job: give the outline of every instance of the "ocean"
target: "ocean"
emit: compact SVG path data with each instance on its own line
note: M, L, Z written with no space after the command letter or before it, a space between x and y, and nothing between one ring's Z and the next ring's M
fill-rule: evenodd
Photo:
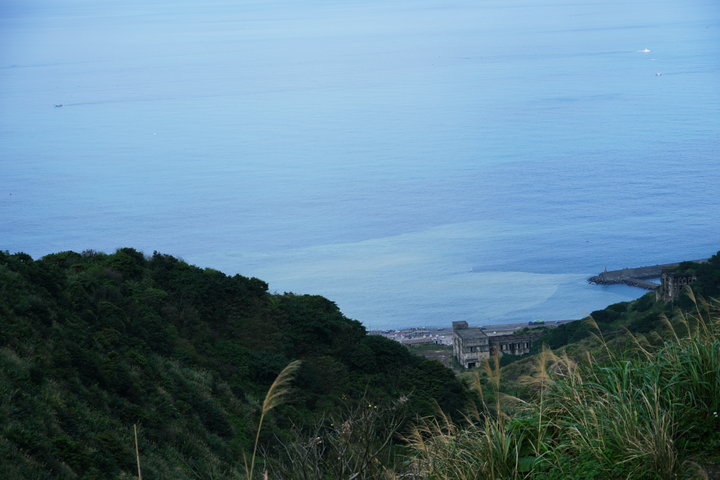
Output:
M272 292L322 295L336 302L343 313L371 328L444 327L459 319L477 325L580 318L592 311L646 293L634 287L589 285L586 279L602 271L710 257L720 250L720 5L716 0L600 1L478 0L232 1L6 0L0 4L0 249L39 257L63 250L112 252L121 246L170 254L196 265L264 279Z

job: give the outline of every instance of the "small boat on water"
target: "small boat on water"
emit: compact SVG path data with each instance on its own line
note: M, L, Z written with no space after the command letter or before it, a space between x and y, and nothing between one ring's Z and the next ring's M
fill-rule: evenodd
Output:
M62 104L55 104L54 106L55 108L62 107Z

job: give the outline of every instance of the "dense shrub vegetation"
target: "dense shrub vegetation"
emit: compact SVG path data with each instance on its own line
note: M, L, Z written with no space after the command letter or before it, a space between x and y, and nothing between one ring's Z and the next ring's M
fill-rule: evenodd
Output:
M654 479L703 478L703 465L720 461L720 302L707 298L720 292L720 255L705 264L684 263L679 268L696 273L699 279L677 302L665 304L652 292L633 302L622 302L592 313L589 319L553 328L533 348L534 355L493 360L459 378L439 363L425 360L394 341L368 335L360 323L344 317L333 302L318 296L268 293L263 281L200 268L156 252L149 258L132 249L121 249L113 254L61 252L36 261L24 254L0 253L0 471L6 479L134 478L137 469L132 425L139 425L139 448L144 478L292 478L521 479ZM292 380L292 393L277 394L278 384ZM245 458L253 458L257 444L259 461L246 470Z
M320 296L267 293L268 285L260 280L196 267L157 251L149 258L129 247L110 254L91 251L57 253L35 261L27 254L0 252L0 461L3 478L110 478L136 473L133 425L139 426L139 446L145 478L209 478L242 472L243 454L253 448L261 402L271 383L291 360L302 359L302 366L295 376L293 395L265 419L259 444L267 453L294 434L292 430L314 428L322 417L341 410L347 400L371 399L376 404L389 404L408 394L407 410L420 415L434 415L436 402L458 418L470 398L452 372L436 362L427 361L388 339L369 336L359 322L345 318L334 303Z

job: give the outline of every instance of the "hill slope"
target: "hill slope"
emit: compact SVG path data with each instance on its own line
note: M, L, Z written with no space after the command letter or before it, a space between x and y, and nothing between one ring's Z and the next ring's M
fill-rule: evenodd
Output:
M0 252L0 456L4 478L115 478L135 472L133 424L140 426L140 449L146 478L198 478L237 471L244 452L250 448L256 432L260 404L272 381L291 360L303 359L289 403L275 410L263 428L261 443L270 447L293 424L302 426L354 399L367 397L383 403L410 393L409 409L413 414L433 415L435 400L447 411L458 412L470 398L452 372L436 362L427 361L388 339L368 336L359 322L345 318L334 303L317 295L269 295L265 281L192 266L173 257L155 252L150 258L128 247L109 255L92 251L57 253L35 261L27 254Z

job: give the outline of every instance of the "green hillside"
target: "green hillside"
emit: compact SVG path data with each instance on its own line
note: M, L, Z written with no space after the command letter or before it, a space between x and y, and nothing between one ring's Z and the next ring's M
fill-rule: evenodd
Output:
M720 479L720 286L720 252L704 264L683 262L676 271L697 274L697 281L683 291L678 301L664 303L653 291L632 302L622 302L594 312L588 318L546 330L546 335L523 357L507 356L459 376L467 383L474 383L483 396L485 408L470 426L451 422L442 432L424 426L423 450L434 450L433 459L425 458L427 469L439 464L435 478L451 479L476 478L479 470L484 472L481 478L584 479ZM464 457L446 447L463 445Z
M213 269L201 269L157 252L148 257L127 247L110 254L92 251L56 253L35 261L27 254L0 252L0 465L4 479L129 478L137 473L132 426L137 423L144 478L231 478L243 469L243 454L252 451L263 399L275 377L293 360L302 359L302 366L295 376L292 394L266 418L260 433L260 447L270 455L299 431L313 429L334 414L368 399L375 405L389 405L406 395L409 415L434 415L436 403L459 419L471 396L448 368L413 354L396 342L369 335L359 322L345 318L334 303L320 296L267 293L268 285L260 279L226 275Z
M622 302L592 313L590 318L548 330L529 356L505 356L458 376L437 362L426 360L395 342L368 334L359 322L345 318L334 303L320 296L268 293L264 281L196 267L158 252L148 257L132 249L120 249L113 254L61 252L36 260L25 254L0 253L0 475L9 479L137 479L137 460L133 430L136 424L143 479L248 479L244 463L260 440L253 478L332 479L635 479L720 478L720 359L720 301L720 252L704 264L684 263L677 268L698 278L677 301L664 303L652 291L634 302ZM292 391L279 397L275 409L263 408L263 401L278 376L292 380ZM295 359L302 365L291 377L281 373Z

